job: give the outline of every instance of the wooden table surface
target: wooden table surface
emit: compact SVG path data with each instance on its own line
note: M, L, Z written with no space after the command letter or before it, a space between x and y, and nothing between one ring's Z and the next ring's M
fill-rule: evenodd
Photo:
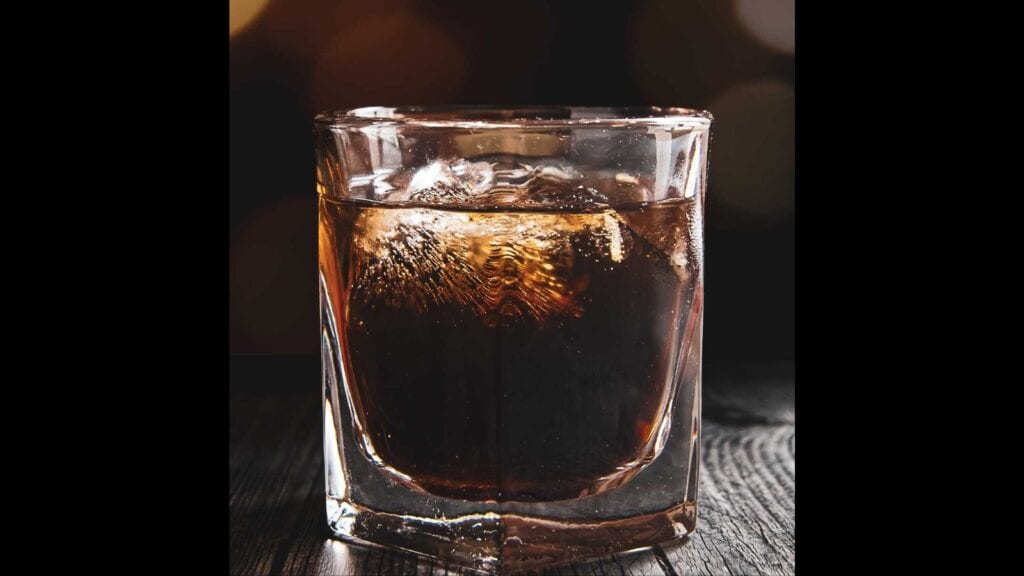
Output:
M314 357L235 357L231 361L229 508L230 522L230 573L234 575L421 575L470 574L462 569L406 554L347 545L329 538L324 511L319 359ZM538 574L627 575L784 575L794 573L795 517L793 384L789 378L766 382L704 382L703 445L698 502L699 522L695 534L683 542L550 569Z

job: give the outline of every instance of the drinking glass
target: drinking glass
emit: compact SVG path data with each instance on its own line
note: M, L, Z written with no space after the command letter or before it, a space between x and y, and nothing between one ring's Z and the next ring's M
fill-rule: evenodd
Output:
M695 529L700 427L700 372L703 287L703 215L710 114L689 109L552 107L373 108L320 114L315 120L327 519L332 532L342 540L401 549L488 571L532 569L681 539Z

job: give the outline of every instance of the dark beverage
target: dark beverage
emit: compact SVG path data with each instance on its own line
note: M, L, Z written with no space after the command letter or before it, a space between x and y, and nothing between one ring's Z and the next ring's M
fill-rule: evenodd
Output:
M433 495L465 500L534 502L570 499L600 493L627 481L656 456L667 436L669 406L690 337L699 326L700 225L695 199L673 199L611 207L606 205L450 207L344 200L320 196L321 272L339 341L342 370L347 382L360 450L399 483Z
M703 215L710 114L677 108L483 107L374 107L319 115L315 121L317 190L319 198L319 264L326 518L332 534L345 541L401 549L491 573L531 570L683 539L696 530L700 435Z

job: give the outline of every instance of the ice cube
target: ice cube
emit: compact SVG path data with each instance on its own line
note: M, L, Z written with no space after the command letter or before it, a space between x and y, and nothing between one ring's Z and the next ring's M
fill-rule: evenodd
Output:
M455 204L469 202L489 189L493 181L494 175L490 164L486 162L469 162L463 159L452 161L438 160L417 171L410 180L403 199L416 202L443 204Z
M583 174L570 165L553 164L536 166L520 163L510 167L503 167L495 172L494 186L486 195L477 197L479 201L500 205L512 204L525 207L540 207L589 210L598 207L605 207L608 203L607 198L597 190L585 184Z
M583 305L577 294L587 286L574 267L575 259L608 259L611 264L622 261L628 249L612 210L589 213L511 212L464 212L416 208L391 209L370 208L361 213L355 224L357 279L353 288L355 297L375 300L388 305L423 311L440 304L453 303L469 308L489 323L528 316L539 322L556 315L580 316Z
M551 166L544 166L537 168L524 184L522 197L526 203L539 205L550 206L566 209L592 209L600 206L605 208L608 204L608 199L597 190L583 183L583 175L571 167Z
M585 183L584 175L571 166L553 164L539 166L517 163L511 166L483 161L473 162L458 158L457 160L436 160L414 173L404 190L396 197L401 200L438 205L541 207L588 211L609 206L608 198L604 194Z

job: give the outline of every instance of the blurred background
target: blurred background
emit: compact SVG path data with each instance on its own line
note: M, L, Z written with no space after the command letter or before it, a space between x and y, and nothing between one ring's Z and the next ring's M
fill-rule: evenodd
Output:
M705 381L792 376L794 352L794 0L653 0L592 2L524 0L505 2L403 0L230 0L230 352L234 355L319 355L312 116L320 110L372 105L459 104L671 105L706 109L714 113L706 213Z

